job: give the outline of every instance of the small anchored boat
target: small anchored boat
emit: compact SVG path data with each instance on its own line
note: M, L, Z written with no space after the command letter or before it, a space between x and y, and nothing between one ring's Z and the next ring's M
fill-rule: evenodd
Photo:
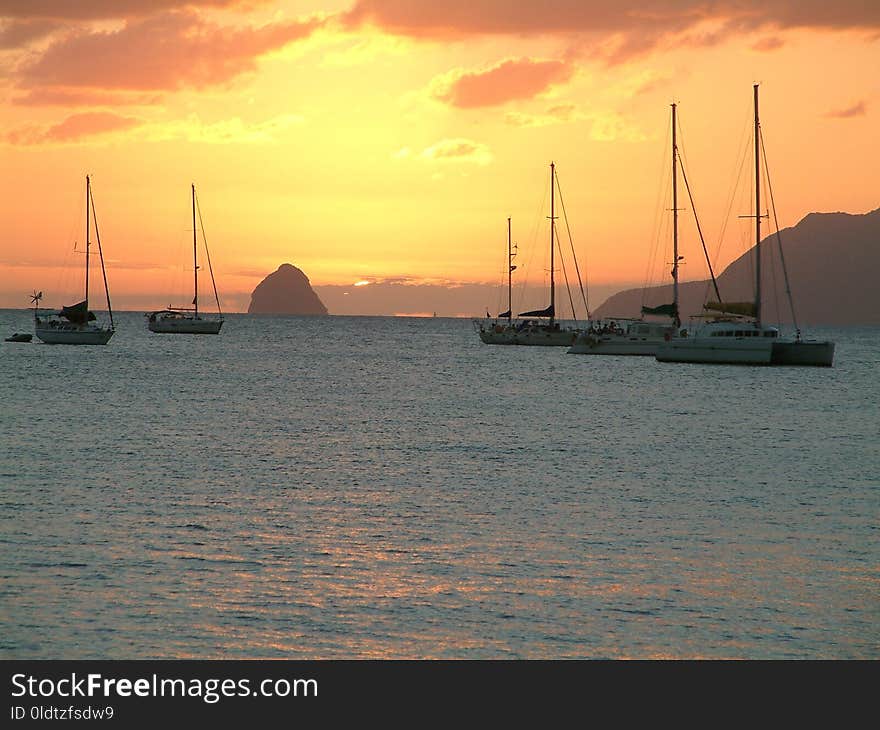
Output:
M474 324L482 342L493 345L558 346L571 346L580 332L574 328L561 326L555 315L555 303L556 299L554 271L555 233L555 190L558 186L554 162L550 163L550 303L548 308L520 313L519 317L536 318L513 321L511 305L511 273L517 268L513 264L513 260L516 255L511 243L510 222L508 217L508 310L492 320L488 313L485 320L475 320ZM498 321L506 318L508 322L504 323Z
M167 309L146 313L148 320L148 328L151 332L171 334L219 334L224 321L212 268L203 226L201 226L207 260L218 311L217 318L202 317L199 308L199 299L198 276L199 268L197 250L197 232L196 217L201 223L201 213L197 201L194 183L191 187L192 197L194 295L191 307L171 307Z
M24 333L15 333L9 337L5 338L5 342L31 342L33 335Z
M115 329L100 236L98 230L90 179L87 174L86 179L86 225L85 248L85 292L84 299L76 304L65 306L59 311L41 311L38 306L43 292L35 292L31 298L34 308L35 333L38 339L47 344L92 345L106 345L115 333ZM90 222L94 222L94 231L98 249L109 317L109 326L99 325L96 320L96 316L89 308L89 294L91 233Z

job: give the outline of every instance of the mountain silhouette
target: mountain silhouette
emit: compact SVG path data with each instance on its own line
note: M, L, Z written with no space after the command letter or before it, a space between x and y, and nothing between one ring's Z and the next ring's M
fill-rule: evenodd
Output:
M880 266L880 208L866 214L830 213L810 213L795 226L779 231L798 323L835 325L880 324L880 302L873 292ZM768 322L792 323L775 233L762 240L762 319ZM650 306L672 301L672 284L644 289L629 289L611 296L594 313L594 317L638 317L643 304ZM724 301L751 301L754 297L754 246L749 251L733 262L718 277L718 287ZM684 322L691 315L700 313L710 291L710 281L704 280L679 284L680 313ZM708 298L716 299L713 292Z
M255 314L325 315L329 312L312 288L308 278L300 269L288 263L284 263L274 272L270 274L254 289L248 309L248 313Z

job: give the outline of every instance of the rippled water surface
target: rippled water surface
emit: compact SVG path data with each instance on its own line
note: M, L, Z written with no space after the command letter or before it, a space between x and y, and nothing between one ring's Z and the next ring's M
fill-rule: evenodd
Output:
M151 335L139 313L121 313L116 336L106 348L0 343L0 554L0 656L8 658L614 658L631 657L880 658L880 374L880 328L854 328L811 333L838 341L834 369L662 365L650 358L573 356L558 348L507 348L482 345L468 321L446 319L229 317L220 337ZM27 311L0 311L0 334L31 330Z

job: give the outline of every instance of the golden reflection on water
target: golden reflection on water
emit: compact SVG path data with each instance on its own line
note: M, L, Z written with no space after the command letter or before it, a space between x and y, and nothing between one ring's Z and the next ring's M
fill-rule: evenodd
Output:
M879 644L877 604L880 581L876 535L876 463L863 447L876 442L876 349L865 336L850 342L867 349L858 359L827 374L695 368L676 371L681 389L660 382L655 364L488 350L456 323L322 318L322 322L243 318L219 341L190 343L120 334L108 356L32 347L8 356L30 358L0 372L5 402L0 475L14 474L2 492L4 563L0 655L28 657L433 658L875 658ZM46 443L65 443L72 433L89 433L94 444L88 464L58 461ZM614 404L580 411L558 393L559 382L578 382L578 398L585 404ZM797 453L778 448L774 438L783 431L798 444ZM673 457L671 444L693 444L693 433L703 434L698 447ZM70 390L68 400L52 397L60 380ZM374 344L362 347L366 328ZM719 428L719 412L732 422Z
M173 639L169 648L173 657L226 656L270 657L435 658L470 656L542 657L551 652L558 658L598 657L667 659L748 656L750 643L760 637L771 639L781 628L762 622L761 613L777 611L779 602L806 615L817 609L804 576L808 561L782 545L763 553L730 555L720 550L662 559L634 554L619 557L612 570L601 557L585 553L576 561L551 540L513 547L506 539L466 536L452 542L433 539L419 546L377 532L373 525L356 527L342 520L329 520L309 535L307 550L302 537L281 524L235 536L249 547L203 535L200 544L167 545L161 559L177 565L177 606L194 617L190 635ZM740 605L745 616L753 612L747 639L721 631L711 654L688 642L688 630L721 620L720 606ZM652 646L650 636L679 630L683 630L676 650ZM527 645L505 627L524 624L534 632ZM682 616L665 613L685 596L690 609ZM599 628L594 636L584 636L577 628L587 620ZM626 651L619 640L622 630L640 650ZM194 653L185 649L196 638L206 652ZM877 578L865 570L860 579L876 587Z

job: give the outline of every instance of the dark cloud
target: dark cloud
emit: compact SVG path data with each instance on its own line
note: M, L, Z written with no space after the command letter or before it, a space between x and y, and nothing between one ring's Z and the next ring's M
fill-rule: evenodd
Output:
M695 10L673 11L677 3L649 0L638 3L624 2L612 3L587 0L546 0L540 3L514 2L507 0L450 0L440 3L417 3L404 0L356 0L352 10L342 18L349 25L373 25L395 34L434 39L461 37L477 34L549 34L592 31L615 31L625 29L677 26L681 29L693 22ZM647 10L629 6L643 5Z
M207 8L240 8L245 9L264 4L270 0L0 0L0 18L50 19L61 20L89 20L140 17L168 10L202 7Z
M6 50L20 48L40 39L63 27L63 24L53 20L45 19L26 19L24 20L8 20L0 23L0 50Z
M345 18L349 24L372 24L399 34L429 37L480 34L530 34L601 31L626 32L638 29L680 31L702 21L718 21L731 22L742 27L777 26L783 28L806 27L839 29L848 28L877 29L880 25L880 4L871 0L841 0L831 3L824 0L647 0L546 0L540 3L512 2L508 0L446 0L442 3L412 2L405 0L357 0Z
M859 101L851 106L843 109L832 111L827 113L826 116L833 118L852 118L866 115L867 111L867 104L863 101Z
M734 35L772 29L810 28L820 30L862 30L876 33L880 27L880 3L873 0L746 0L669 0L545 0L541 2L511 2L507 0L447 0L435 3L400 0L356 0L351 10L342 16L343 23L352 26L371 25L389 33L420 39L444 40L465 38L476 35L555 35L580 36L581 49L610 63L617 63L650 51L660 44L687 37L688 43L714 44Z
M777 36L769 36L759 40L751 46L751 49L762 52L767 52L779 49L785 44L784 40Z

